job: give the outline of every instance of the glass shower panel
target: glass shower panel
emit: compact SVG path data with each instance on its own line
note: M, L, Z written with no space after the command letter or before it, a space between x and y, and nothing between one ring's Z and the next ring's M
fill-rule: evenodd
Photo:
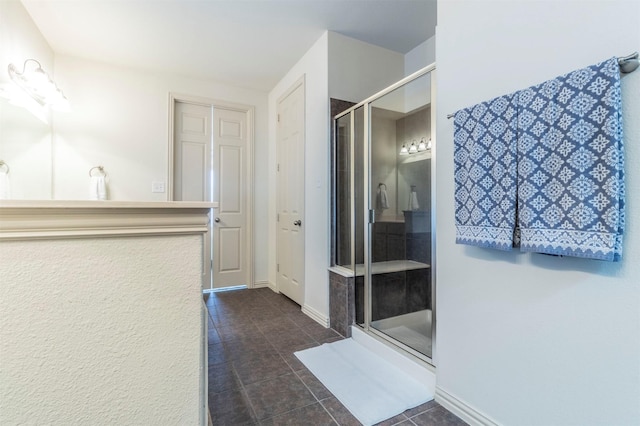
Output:
M363 327L365 322L364 313L365 300L364 285L364 255L365 247L364 242L365 224L364 217L365 206L364 202L365 186L364 163L366 157L365 148L365 123L364 118L365 106L357 107L352 113L354 118L353 160L354 176L353 186L354 190L354 203L355 207L354 212L354 257L355 261L354 270L355 287L354 288L356 302L355 323Z
M335 142L336 149L335 174L335 236L335 264L341 266L348 268L352 268L351 221L351 185L350 181L351 177L351 114L347 114L337 119L335 123L335 133L336 137Z
M377 99L370 104L369 117L369 209L374 211L375 220L368 225L370 263L367 274L369 321L370 327L399 342L427 357L432 358L431 239L431 105L430 87L431 74L427 73Z

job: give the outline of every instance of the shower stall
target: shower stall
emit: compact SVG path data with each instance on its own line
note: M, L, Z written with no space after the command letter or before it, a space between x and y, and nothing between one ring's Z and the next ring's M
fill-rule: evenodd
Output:
M334 129L333 200L332 277L336 272L348 282L350 290L345 298L348 322L424 360L433 364L435 319L434 252L434 190L432 161L435 153L434 109L431 102L435 80L435 65L430 65L360 103L336 115L333 121ZM340 315L342 311L333 307L337 303L332 279L332 314Z

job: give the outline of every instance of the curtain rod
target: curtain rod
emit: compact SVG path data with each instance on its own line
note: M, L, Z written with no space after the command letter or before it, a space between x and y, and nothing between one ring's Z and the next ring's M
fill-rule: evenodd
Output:
M631 54L623 57L618 57L617 61L622 73L627 74L632 72L636 70L640 65L640 52L635 52ZM451 119L456 114L452 113L447 115L447 119Z

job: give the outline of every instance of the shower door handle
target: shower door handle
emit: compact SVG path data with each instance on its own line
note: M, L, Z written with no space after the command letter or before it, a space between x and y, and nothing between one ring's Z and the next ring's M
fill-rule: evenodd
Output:
M214 220L214 222L219 223L220 222L220 218L218 217L217 216Z

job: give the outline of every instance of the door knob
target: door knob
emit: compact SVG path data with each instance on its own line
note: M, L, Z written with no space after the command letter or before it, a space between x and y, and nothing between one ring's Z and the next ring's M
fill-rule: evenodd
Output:
M292 223L296 226L301 226L302 223L301 220L297 220Z
M220 218L218 217L217 217L213 220L217 223L221 222L220 221Z

